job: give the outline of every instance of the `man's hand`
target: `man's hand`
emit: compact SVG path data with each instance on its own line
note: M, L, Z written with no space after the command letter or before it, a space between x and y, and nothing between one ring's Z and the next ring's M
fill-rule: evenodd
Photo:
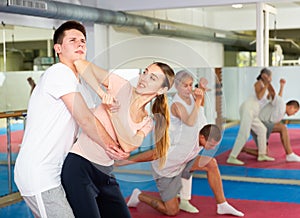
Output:
M130 153L129 152L125 152L121 149L122 148L118 146L114 146L112 147L107 147L106 150L105 150L109 157L114 160L123 160L127 159L130 155Z
M285 85L286 81L285 79L281 78L280 81L280 85Z

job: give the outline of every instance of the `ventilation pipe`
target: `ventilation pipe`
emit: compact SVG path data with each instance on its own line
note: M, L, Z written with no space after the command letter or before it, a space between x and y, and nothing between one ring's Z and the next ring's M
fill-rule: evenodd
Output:
M129 14L124 12L108 10L97 8L61 2L42 0L37 1L33 0L0 0L0 12L4 12L42 17L65 20L76 20L84 22L91 22L109 25L116 25L120 27L129 27L136 28L141 34L152 35L162 35L170 37L176 37L199 40L206 41L211 41L221 43L225 45L239 47L249 50L255 50L255 46L251 42L255 41L255 36L241 34L236 32L230 31L219 30L192 25L169 21L137 15Z
M136 27L140 33L150 35L163 35L171 37L177 37L202 40L207 41L213 41L229 45L234 45L246 47L249 47L250 42L255 38L228 31L218 30L191 25L190 25L142 16L129 14L124 12L101 9L97 8L54 1L17 0L0 0L0 12L4 12L43 17L65 20L76 20L84 22L92 22L96 23L129 27Z

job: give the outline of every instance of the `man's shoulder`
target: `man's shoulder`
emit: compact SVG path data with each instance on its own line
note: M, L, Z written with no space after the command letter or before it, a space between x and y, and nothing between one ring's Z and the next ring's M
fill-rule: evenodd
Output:
M50 66L47 70L51 70L49 71L56 69L62 68L62 69L66 68L70 69L68 66L60 62L58 63L56 63Z

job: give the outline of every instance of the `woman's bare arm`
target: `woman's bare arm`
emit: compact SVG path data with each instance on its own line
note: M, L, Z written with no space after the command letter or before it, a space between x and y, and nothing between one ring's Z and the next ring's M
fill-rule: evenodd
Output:
M256 96L259 100L262 99L265 94L266 90L268 89L269 83L263 85L261 82L262 81L257 81L254 86L255 86L255 90Z
M193 126L196 123L199 111L200 106L201 107L203 99L203 96L204 92L198 88L197 88L194 93L195 99L195 104L193 109L191 113L189 115L185 107L180 103L176 102L171 105L171 113L178 118L184 123L189 126Z
M105 70L99 67L92 63L85 60L78 60L74 62L77 71L80 75L92 88L99 96L102 99L105 92L102 90L101 85L107 86L108 71Z
M101 84L107 87L108 85L108 78L109 72L99 67L92 63L85 60L78 60L74 62L74 63L78 72L82 77L92 88L99 96L102 100L102 103L109 107L114 107L117 100L112 96L103 91L101 87ZM138 148L142 143L145 137L143 132L139 131L134 135L132 134L130 129L126 128L120 121L120 119L116 113L112 113L111 120L113 125L119 142L121 147L125 152L129 152L134 150ZM125 126L129 127L129 124Z

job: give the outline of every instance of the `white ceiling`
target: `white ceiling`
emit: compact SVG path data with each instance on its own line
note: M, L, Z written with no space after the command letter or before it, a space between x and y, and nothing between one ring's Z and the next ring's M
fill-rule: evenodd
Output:
M143 0L96 0L98 1L90 0L77 0L78 4L94 6L101 8L113 10L130 11L153 10L161 9L184 8L210 7L214 7L225 6L230 9L232 4L242 3L246 5L248 4L255 5L255 3L267 3L275 6L276 7L295 7L300 6L300 1L280 0L273 0L268 1L260 0L153 0L149 1Z
M289 21L287 26L287 22L283 22L282 15L280 20L277 23L277 29L276 33L279 38L292 39L300 44L300 26L299 19L292 16L291 17L285 15L287 14L295 15L295 10L296 8L296 14L299 14L300 14L300 1L280 0L267 1L261 0L154 0L150 1L142 0L97 0L96 2L93 0L78 0L79 4L93 5L97 7L117 11L145 11L171 9L181 9L193 8L194 10L199 9L216 14L220 11L222 15L226 16L226 14L233 14L237 13L237 9L232 8L231 5L241 3L243 4L243 8L239 9L239 16L244 13L249 15L249 11L256 12L256 3L266 3L281 11L284 10L286 14L283 16ZM242 29L237 29L230 20L226 29L230 29L238 31L243 31L243 25L237 24ZM274 23L271 29L275 28ZM255 27L251 30L255 31ZM290 10L292 12L286 12ZM272 19L276 19L273 16ZM274 33L270 35L276 35ZM180 13L179 10L176 12ZM229 27L231 24L232 28ZM225 11L228 13L223 13ZM299 9L299 13L298 12L298 7Z

